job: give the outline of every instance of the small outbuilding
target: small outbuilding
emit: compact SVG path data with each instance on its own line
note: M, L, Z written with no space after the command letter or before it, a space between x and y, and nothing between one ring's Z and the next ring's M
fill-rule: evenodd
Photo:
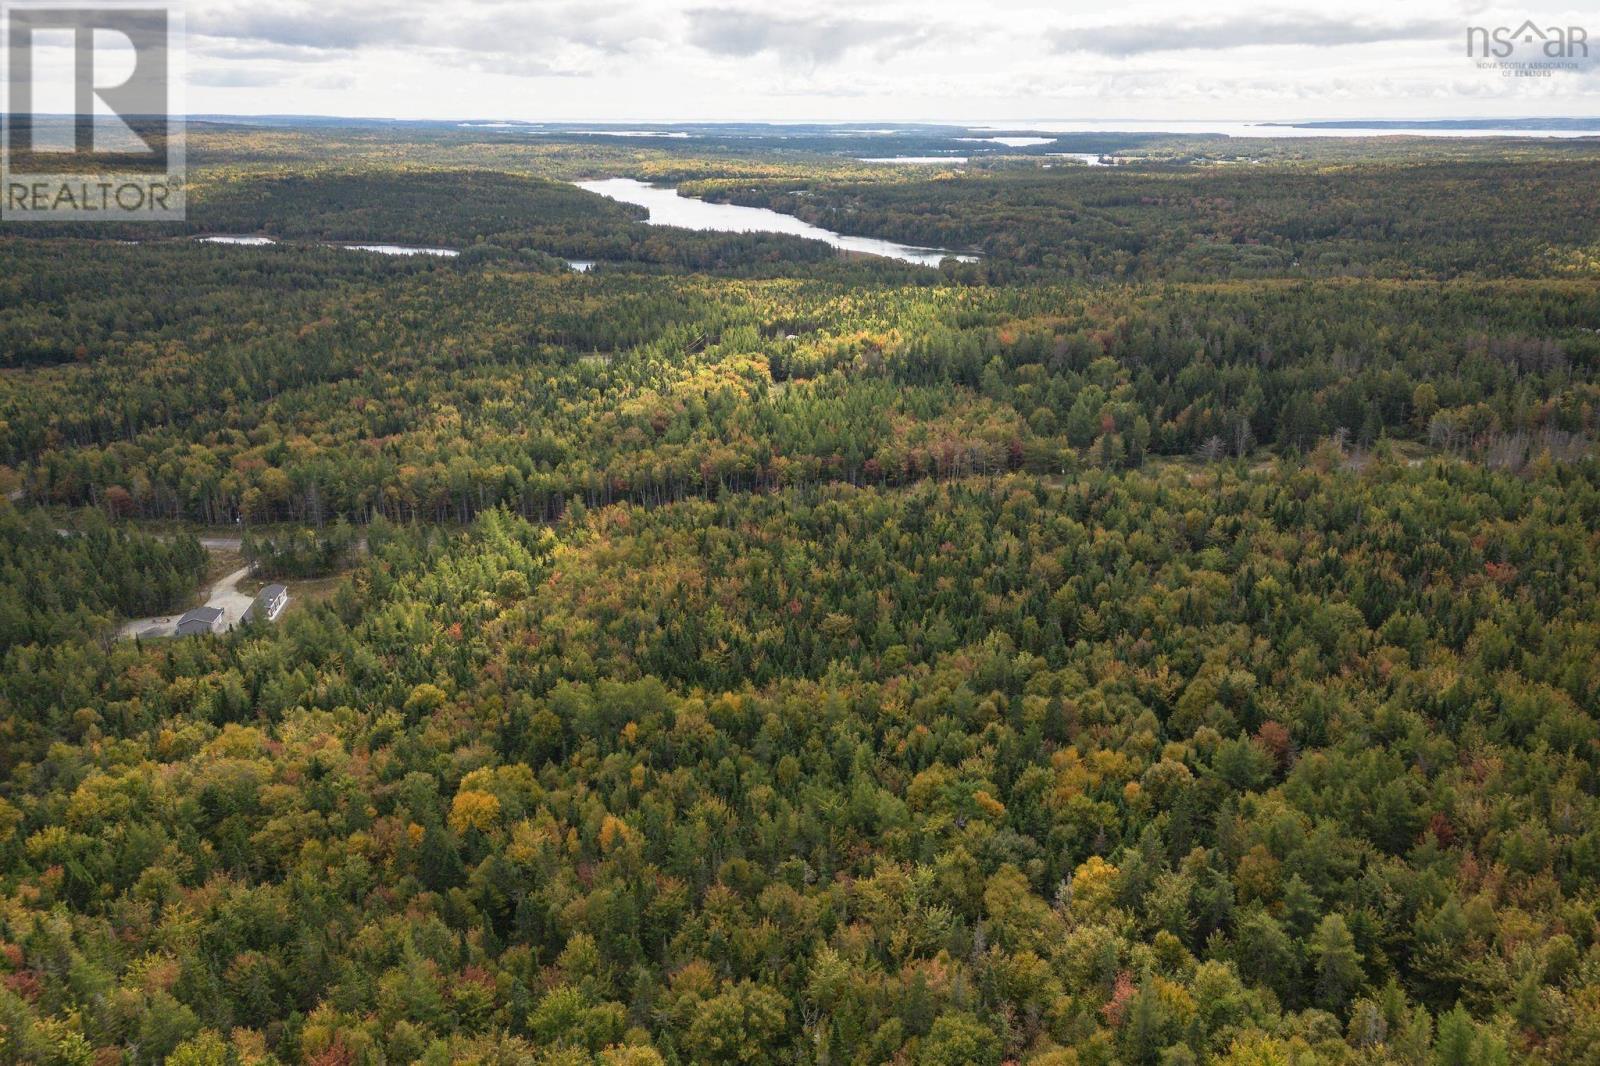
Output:
M208 606L193 609L182 616L176 626L176 635L181 637L186 636L194 636L219 632L224 615L222 609Z

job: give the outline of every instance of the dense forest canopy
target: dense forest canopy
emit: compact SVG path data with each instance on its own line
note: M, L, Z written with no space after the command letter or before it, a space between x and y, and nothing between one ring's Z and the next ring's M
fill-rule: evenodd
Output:
M70 528L59 527L42 511L19 512L8 502L0 503L0 650L28 644L52 644L94 637L118 617L149 615L184 602L205 571L205 554L197 540L186 535L163 539L113 526L101 511L89 509L72 516Z
M1415 442L1466 455L1579 455L1599 428L1600 289L1583 281L1253 283L1119 287L876 286L830 279L737 281L621 273L603 278L427 264L375 265L339 252L249 251L254 270L238 272L239 251L120 249L71 266L41 264L49 248L11 248L13 260L44 289L0 316L0 330L52 361L23 377L0 378L0 459L22 470L29 493L42 502L81 506L119 488L132 515L205 521L323 521L337 515L463 519L489 505L552 518L575 494L591 504L830 480L882 483L1012 468L1055 474L1080 463L1135 466L1147 455L1186 456L1207 448L1242 456L1258 444L1303 451L1343 429L1363 448L1381 439ZM126 277L129 300L83 301L71 315L55 312L50 295L95 275ZM155 291L182 271L215 261L219 287L163 310Z
M34 1063L920 1064L1489 1066L1600 1062L1600 300L1593 143L1229 141L1152 137L1062 139L1052 150L1116 154L1114 167L994 150L933 170L871 166L868 132L693 129L679 144L619 145L578 130L531 134L332 124L196 127L191 219L174 227L0 227L0 935L0 1062ZM675 231L564 181L609 174L672 182L698 195L785 210L840 232L982 251L980 262L915 268L781 235ZM242 564L292 590L281 619L203 638L116 640L119 622L190 606L207 575ZM329 246L358 241L429 245L461 256L399 258ZM897 143L944 152L968 131L928 127ZM276 244L242 248L193 240L214 233L266 233Z
M1250 163L1216 167L1071 167L1061 170L1028 166L997 172L964 170L892 181L707 178L685 186L695 194L783 210L825 227L858 229L924 245L980 248L1004 278L1031 266L1081 277L1180 278L1294 276L1594 276L1600 231L1600 180L1589 158L1516 166L1497 160L1326 167L1268 166Z

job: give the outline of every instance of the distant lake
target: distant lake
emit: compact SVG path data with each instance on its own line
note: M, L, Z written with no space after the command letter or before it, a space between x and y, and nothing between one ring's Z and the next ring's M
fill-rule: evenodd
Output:
M459 256L459 252L452 249L406 246L387 244L351 244L339 246L349 250L370 252L387 255L404 256L428 255L451 258Z
M613 199L646 207L650 212L648 223L652 225L673 226L705 231L782 233L822 241L842 250L876 255L927 266L937 266L943 258L954 258L966 262L976 261L976 257L940 249L909 246L875 238L843 235L812 225L792 216L762 208L708 202L681 195L675 188L654 186L625 177L575 182L578 187Z
M890 156L888 157L861 157L858 161L862 162L880 164L933 165L942 164L965 164L969 162L969 157L965 156Z
M1566 138L1598 136L1600 131L1552 120L1548 127L1538 126L1536 118L1512 125L1486 121L1476 125L1469 121L1432 123L1422 119L1413 124L1379 121L1328 124L1193 120L1111 120L992 123L967 128L973 131L1018 131L1043 134L1118 133L1168 134L1173 136L1219 134L1235 138L1341 138L1391 136L1482 138L1495 137Z
M387 244L329 244L328 247L336 247L349 250L396 256L407 256L426 255L450 258L457 257L460 253L453 249ZM260 247L278 244L274 238L257 235L210 235L197 238L201 242L241 246Z
M992 137L960 137L955 140L967 142L993 143L1014 148L1039 146L1054 143L1057 138L1049 137L1017 136L1012 137L1004 136L994 136Z
M536 135L595 136L630 138L652 138L685 139L690 138L690 133L681 131L600 128L571 128L561 124L548 128L542 123L496 121L492 122L460 122L457 126L465 129L514 130Z

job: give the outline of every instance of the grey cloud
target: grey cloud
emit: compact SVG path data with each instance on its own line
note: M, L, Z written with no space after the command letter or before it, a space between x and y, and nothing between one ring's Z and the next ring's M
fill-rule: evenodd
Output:
M1387 23L1331 19L1313 15L1283 14L1201 21L1169 21L1132 25L1103 26L1056 30L1048 36L1056 51L1080 51L1120 57L1156 52L1190 50L1217 50L1267 45L1333 46L1448 37L1462 33L1463 24L1435 19Z
M508 75L520 77L582 77L590 75L588 70L555 63L534 55L507 52L455 53L440 56L442 60L452 60L461 67L478 73Z
M193 71L189 77L189 81L196 85L227 88L249 88L270 86L279 84L282 79L276 72L259 69L248 69L233 67L225 68L203 68Z
M349 74L325 73L308 80L307 85L314 89L325 91L336 91L347 90L355 86L357 80Z
M852 50L867 49L886 55L922 42L933 35L928 27L920 23L878 19L775 16L736 8L699 8L688 11L690 43L715 55L745 57L771 52L787 60L815 65L835 62Z
M549 8L533 11L525 5L460 11L432 28L436 38L427 43L516 59L541 56L558 47L572 46L610 56L632 52L645 41L662 35L662 28L641 12L616 5L590 5Z
M254 48L274 50L278 58L307 62L369 48L389 48L454 54L464 66L525 74L564 73L566 68L550 61L555 52L584 52L610 56L629 52L658 31L649 18L618 4L529 5L496 3L448 7L417 2L392 5L378 18L366 4L336 2L311 6L293 3L269 9L242 5L213 10L191 19L191 27L207 52L220 57Z
M283 7L269 10L248 9L212 12L191 21L191 31L209 37L260 41L282 46L327 50L348 50L366 46L414 43L422 28L420 21L404 13L390 12L380 19L358 9L346 12L325 9L318 11L302 8Z
M264 41L242 40L191 35L189 42L190 52L216 63L281 62L298 63L327 63L349 54L345 51L276 44Z

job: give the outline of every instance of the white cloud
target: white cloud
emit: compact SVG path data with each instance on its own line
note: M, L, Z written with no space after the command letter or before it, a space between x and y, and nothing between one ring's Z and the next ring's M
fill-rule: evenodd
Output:
M1195 20L1186 19L1102 25L1054 31L1049 38L1059 51L1084 51L1123 57L1163 51L1220 50L1258 46L1284 47L1289 46L1326 47L1394 41L1439 40L1462 35L1461 21L1440 18L1399 21L1373 21L1333 18L1322 14L1280 13Z
M867 51L880 59L930 41L937 31L923 18L898 19L775 15L749 9L714 7L688 10L689 42L714 55L746 57L769 53L788 61L814 65L837 62L853 51Z
M1475 69L1462 52L1466 24L1521 19L1497 0L1342 0L1282 2L1267 11L1249 0L1216 0L1200 14L1190 0L1123 0L1113 9L1068 8L1043 0L796 0L781 6L749 0L460 0L447 4L397 0L378 8L351 0L291 0L268 7L255 0L192 0L189 19L196 72L190 107L198 111L597 121L752 120L1260 119L1595 114L1600 82L1582 72L1545 79L1506 79ZM1541 12L1552 23L1582 25L1581 11ZM1600 15L1594 15L1596 48L1600 53Z

